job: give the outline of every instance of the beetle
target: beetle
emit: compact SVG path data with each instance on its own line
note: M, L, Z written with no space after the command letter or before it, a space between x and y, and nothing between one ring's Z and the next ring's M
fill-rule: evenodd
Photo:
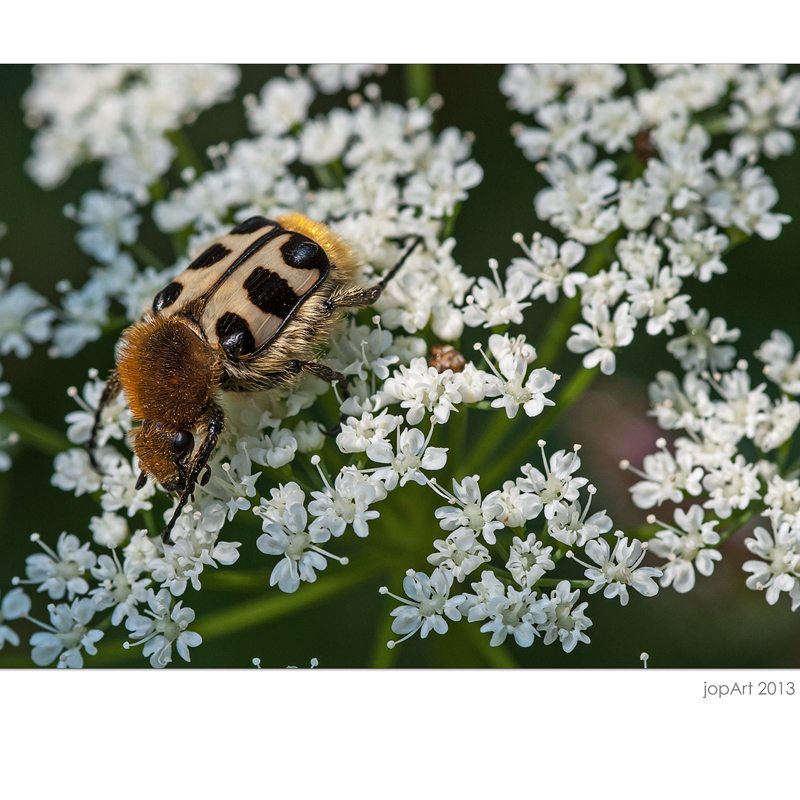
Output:
M99 471L95 453L102 411L122 390L134 420L142 424L129 432L129 440L142 468L135 488L141 489L149 476L167 492L177 492L180 501L162 533L163 542L171 543L170 532L199 481L203 485L209 478L208 462L225 428L225 416L218 401L221 391L263 391L292 384L303 372L337 385L347 397L346 376L318 361L344 310L372 306L422 238L417 236L395 265L377 284L363 288L355 280L362 264L345 240L324 224L294 212L273 220L259 215L247 219L207 247L189 266L154 297L151 310L123 332L116 348L116 361L98 405L88 447L91 464Z

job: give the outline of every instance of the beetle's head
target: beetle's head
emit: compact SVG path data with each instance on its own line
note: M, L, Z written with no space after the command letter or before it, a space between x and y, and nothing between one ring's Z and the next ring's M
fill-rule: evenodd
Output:
M152 476L156 482L162 486L165 491L182 493L187 490L189 467L194 447L194 437L191 432L186 430L174 431L165 428L158 422L146 421L139 427L131 430L130 439L132 447L139 460L140 466L144 474Z

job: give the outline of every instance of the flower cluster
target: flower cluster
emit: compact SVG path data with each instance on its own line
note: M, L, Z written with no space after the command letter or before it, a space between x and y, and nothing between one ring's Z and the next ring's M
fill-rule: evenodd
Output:
M102 164L101 183L110 190L109 207L105 213L88 203L84 213L89 217L84 224L110 227L114 195L130 196L141 202L149 200L149 187L167 171L177 152L168 135L194 119L198 113L230 97L239 80L239 69L229 66L195 65L157 65L137 66L115 65L50 65L35 67L34 82L23 99L27 123L38 130L33 142L33 154L26 165L30 175L41 186L50 188L64 182L78 164L96 160Z
M514 66L507 68L500 85L512 108L532 117L536 125L515 124L512 132L524 155L535 163L549 185L535 196L536 217L548 221L567 238L562 245L536 232L529 246L517 235L525 257L512 260L506 286L507 305L524 307L530 299L543 296L552 304L559 297L580 294L582 322L574 326L566 348L582 355L585 368L599 367L605 375L616 371L616 352L632 343L640 319L649 335L674 334L676 324L685 324L695 342L683 337L670 343L690 361L709 337L725 342L725 322L717 317L709 327L708 311L690 306L689 278L706 282L728 270L722 258L730 245L729 231L774 240L790 217L772 210L779 198L771 179L755 161L762 153L772 158L791 152L795 141L790 131L800 126L800 75L785 76L782 68L771 66L679 66L655 68L653 84L648 87L636 66L630 75L616 65ZM615 258L606 266L585 263L585 246L608 240L614 243ZM734 133L727 149L716 146L709 130ZM629 82L643 86L631 95L619 96L618 91Z
M0 359L12 355L18 358L28 358L33 350L33 346L47 341L51 337L55 313L46 299L25 282L11 283L12 262L6 258L0 258ZM0 422L0 473L9 470L12 463L11 457L5 448L12 448L18 441L18 434ZM5 399L11 394L11 386L8 382L0 380L0 414L6 407ZM0 222L0 239L6 233L5 226ZM0 360L0 378L3 378L3 364Z
M779 194L758 159L783 156L794 150L794 132L800 125L800 77L775 66L689 65L652 68L651 80L638 67L514 66L507 68L501 86L513 109L533 117L534 125L516 124L512 131L517 144L550 184L534 197L537 217L547 220L567 238L562 245L536 233L530 246L517 236L526 258L515 259L508 270L509 280L523 275L534 289L516 292L513 300L522 304L539 295L554 303L562 290L565 297L580 296L583 322L574 325L566 347L583 356L583 367L614 373L618 351L632 342L640 319L649 335L667 334L667 349L680 363L684 377L661 371L649 391L658 425L674 434L670 446L662 438L637 472L642 479L631 488L633 502L642 509L697 500L695 506L674 509L673 523L649 516L655 531L650 550L663 560L661 584L686 593L695 586L696 573L709 577L721 555L717 547L750 516L764 512L772 522L774 536L761 526L746 545L763 560L745 563L749 588L764 589L771 604L786 590L797 608L794 499L784 488L797 478L785 459L800 418L793 342L779 330L756 352L766 375L781 391L770 396L765 383L752 386L745 361L736 362L737 329L692 303L690 279L706 282L727 271L724 255L735 243L753 235L774 240L791 218L774 210ZM603 242L614 247L613 261L588 263L581 247ZM636 88L631 94L618 94L627 84ZM719 145L716 134L731 135Z
M549 184L534 197L535 212L564 238L512 236L522 253L503 270L490 258L488 274L473 278L456 262L454 228L460 207L483 176L467 132L434 128L441 97L388 103L375 82L354 93L364 78L385 72L376 65L317 65L304 70L294 67L242 101L250 136L206 149L212 168L204 171L184 129L200 112L232 97L240 72L232 67L51 67L39 69L24 102L29 123L37 128L28 172L45 188L59 184L81 163L99 161L101 185L64 211L78 225L77 244L98 262L81 288L61 282L58 308L22 284L9 285L10 265L0 264L0 355L28 356L33 344L49 342L51 356L70 357L108 330L138 319L154 295L229 226L258 213L273 218L293 209L327 223L351 244L371 285L407 256L373 310L339 326L324 361L348 379L346 394L307 374L286 389L221 396L226 428L166 545L157 534L176 506L141 478L139 465L122 444L133 422L122 395L96 415L105 384L94 369L83 387L68 389L78 408L65 419L70 447L55 457L51 484L68 493L94 496L99 508L86 527L92 542L66 531L52 547L34 534L39 548L0 605L0 644L20 642L8 621L26 620L41 628L29 638L33 663L78 667L117 634L159 669L203 642L190 599L243 553L263 561L263 583L285 593L309 591L305 584L352 572L350 553L404 573L399 606L386 610L398 642L476 622L490 647L558 643L568 653L589 640L588 594L628 604L632 596L653 597L661 586L687 592L714 569L719 546L745 517L763 511L772 523L749 538L748 587L765 590L771 604L785 591L800 606L800 477L784 464L800 415L800 360L788 335L778 331L755 353L778 392L751 385L746 363L735 360L739 331L692 302L691 286L725 272L726 250L751 235L775 239L789 218L776 211L775 185L756 160L789 153L800 118L800 81L774 67L653 67L650 78L613 66L509 66L500 82L511 108L534 121L513 126L514 141ZM685 375L660 372L650 390L654 415L673 438L645 459L631 497L641 510L679 503L668 522L649 516L650 533L628 534L592 502L597 489L581 473L580 445L547 453L543 433L589 371L610 375L641 322L648 335L664 334ZM559 314L547 341L534 348L524 328L533 308ZM582 356L582 370L564 379L538 357L565 349ZM141 239L151 229L175 245L174 263L162 263ZM49 621L34 618L28 590L47 597ZM323 96L345 90L353 94L333 109ZM84 446L95 435L97 471ZM245 539L247 522L260 524L260 535ZM446 344L451 357L438 359L432 346ZM537 440L542 463L526 462Z
M393 610L392 630L406 639L418 631L423 639L432 630L443 635L448 629L447 619L481 623L480 631L491 633L490 646L500 646L510 634L520 647L530 647L538 636L548 645L558 640L566 653L591 640L584 631L593 623L584 613L589 603L576 604L581 592L567 580L554 577L560 559L566 555L584 565L589 595L602 590L605 598L618 597L622 605L629 603L628 586L648 598L659 591L654 579L663 575L659 569L641 566L648 545L635 539L629 542L620 530L613 550L603 535L612 529L612 521L604 511L588 514L595 488L576 474L581 465L577 445L572 452L559 451L547 458L542 440L543 471L527 463L521 470L521 476L483 497L477 475L453 482L452 494L429 478L428 484L449 503L434 512L447 537L433 542L436 549L427 559L436 569L429 575L409 569L402 584L408 598L392 595L404 604ZM480 581L470 583L471 590L452 595L454 585L464 583L469 575L480 569ZM578 547L592 563L582 562L574 553ZM581 490L585 488L589 498L581 502ZM556 586L550 594L543 590L545 586Z
M774 604L783 590L790 594L793 610L800 605L800 553L794 541L800 528L798 480L794 468L784 469L785 458L800 421L800 404L793 398L798 387L792 385L794 345L786 333L777 330L755 353L765 363L764 374L779 388L778 396L771 396L765 381L753 387L744 360L730 365L736 353L730 352L722 360L729 369L709 373L707 365L687 370L681 381L673 372L660 372L650 387L653 414L661 427L674 433L671 448L663 438L657 441L659 451L645 457L640 471L623 462L643 479L630 488L635 505L646 509L696 498L703 501L685 511L678 507L674 513L675 526L659 521L661 529L652 543L652 552L666 559L662 584L686 593L695 586L695 571L708 577L722 554L714 548L751 516L762 513L770 520L775 536L762 527L756 527L755 537L744 540L747 547L764 561L747 561L743 569L754 574L747 581L748 588L766 591L767 602ZM717 525L731 520L726 532L716 531Z

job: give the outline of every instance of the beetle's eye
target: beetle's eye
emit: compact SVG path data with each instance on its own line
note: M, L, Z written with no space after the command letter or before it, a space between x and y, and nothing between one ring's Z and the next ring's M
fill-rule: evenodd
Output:
M181 459L190 454L194 448L194 438L190 432L186 431L179 431L176 436L173 443L173 449L175 456Z

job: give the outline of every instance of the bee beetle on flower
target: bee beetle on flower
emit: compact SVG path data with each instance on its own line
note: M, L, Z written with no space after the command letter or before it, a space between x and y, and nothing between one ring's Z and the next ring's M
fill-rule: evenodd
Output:
M305 373L338 385L347 396L345 376L318 361L345 309L372 306L421 239L417 237L395 266L376 285L361 288L356 281L361 262L344 240L324 225L295 212L273 220L258 216L247 219L212 244L154 298L151 311L123 332L117 347L116 362L99 403L88 450L96 469L95 449L102 411L121 391L139 426L131 431L130 440L141 467L137 489L151 476L165 491L179 494L179 503L161 535L165 542L198 481L203 484L208 480L208 462L224 429L225 419L217 398L222 391L260 391L286 386Z

